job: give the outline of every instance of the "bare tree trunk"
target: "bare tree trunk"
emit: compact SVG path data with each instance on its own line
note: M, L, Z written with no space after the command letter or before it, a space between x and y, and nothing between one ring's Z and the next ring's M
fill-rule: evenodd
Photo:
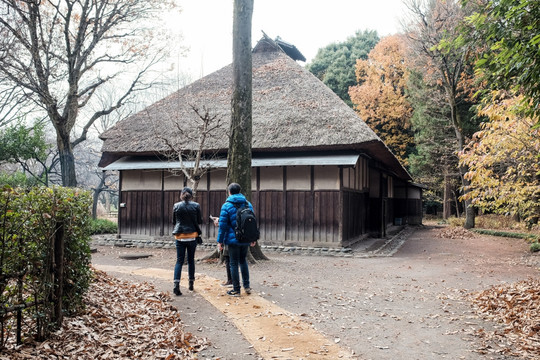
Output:
M462 127L462 123L456 103L456 96L457 98L455 87L447 90L447 94L451 111L452 123L453 123L458 143L458 150L463 150L465 143L465 139ZM471 200L465 200L464 203L465 219L464 228L467 229L474 228L475 224L475 213ZM464 166L460 166L458 167L464 194L469 193L468 187L471 183L464 176L468 169Z
M252 58L251 39L253 4L253 0L234 0L233 40L233 92L231 104L232 109L231 126L230 130L231 134L228 151L227 184L234 182L240 184L247 199L251 201L251 176L252 144ZM248 260L252 261L252 257L268 260L257 243L256 247L251 247Z
M231 135L228 152L227 183L236 182L241 186L248 200L251 198L251 171L252 123L252 69L251 36L253 5L253 0L234 0L233 40L233 92L231 104L232 112L230 131Z
M77 183L75 167L75 161L72 146L70 140L69 131L67 131L67 134L62 134L62 130L57 129L57 144L59 153L59 157L61 169L62 185L68 187L76 187Z
M450 197L451 191L451 186L450 177L447 171L445 169L444 179L444 183L443 204L443 217L444 219L448 219L451 215L451 201Z
M92 218L95 219L97 218L97 211L98 207L99 197L104 188L105 183L106 179L107 176L103 173L101 175L100 182L97 187L93 189L93 195L92 214Z

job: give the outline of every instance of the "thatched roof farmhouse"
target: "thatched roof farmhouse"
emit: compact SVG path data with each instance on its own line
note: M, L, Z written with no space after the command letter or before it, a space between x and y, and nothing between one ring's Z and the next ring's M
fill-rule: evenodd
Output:
M390 223L421 222L421 190L411 183L411 177L377 135L332 90L293 60L304 58L296 48L280 40L274 41L264 36L253 50L253 141L252 145L253 171L252 199L260 221L263 244L294 244L302 246L346 246L373 231L383 233ZM230 123L232 87L232 64L189 85L122 121L101 135L103 143L100 166L107 170L119 170L121 177L120 235L136 234L154 236L170 236L170 210L183 185L183 178L172 172L177 163L165 161L161 155L169 150L161 138L175 139L180 143L184 141L173 121L189 131L197 115L192 108L204 109ZM206 214L217 214L225 197L224 160L201 180L197 198ZM211 153L220 153L225 160L228 147L228 136L208 138L206 149ZM214 236L214 229L208 226L208 237Z

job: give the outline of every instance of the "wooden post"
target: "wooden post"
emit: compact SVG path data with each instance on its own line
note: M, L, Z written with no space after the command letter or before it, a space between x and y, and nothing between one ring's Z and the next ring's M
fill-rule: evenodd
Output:
M53 270L54 278L54 288L53 305L54 305L52 322L55 323L58 328L60 328L62 323L63 317L62 309L63 305L62 299L63 295L64 269L64 253L65 239L64 224L62 223L57 224L54 241L54 254L53 252L54 260Z

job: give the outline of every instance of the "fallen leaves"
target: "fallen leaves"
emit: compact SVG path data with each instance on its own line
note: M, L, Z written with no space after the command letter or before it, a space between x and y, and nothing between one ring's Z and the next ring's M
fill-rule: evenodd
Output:
M54 358L65 359L69 358L84 359L126 359L130 358L145 359L197 359L197 353L209 345L205 338L195 338L192 334L183 331L183 324L177 309L170 304L170 297L166 294L157 291L149 283L135 284L113 278L100 271L95 271L95 278L86 297L86 311L75 317L65 319L62 329L53 334L52 338L40 343L26 343L22 346L3 349L0 359L49 359Z
M450 239L472 239L476 237L476 234L462 227L454 226L456 227L446 227L437 232L435 236L439 238Z
M540 359L540 279L530 279L512 284L494 287L471 296L475 311L481 316L498 324L497 329L493 331L482 329L477 330L476 335L485 340L483 346L478 352L485 353L499 353L514 356L518 356L524 359ZM491 341L497 344L495 348L490 345Z

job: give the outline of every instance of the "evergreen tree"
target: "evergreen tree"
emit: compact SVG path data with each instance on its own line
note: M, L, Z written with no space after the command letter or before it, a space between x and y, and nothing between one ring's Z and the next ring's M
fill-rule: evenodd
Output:
M369 53L375 46L380 41L376 31L370 31L366 30L362 32L358 30L355 35L340 43L333 43L323 48L319 49L314 59L306 68L330 88L345 102L352 107L352 102L349 95L349 87L356 85L355 66L357 59L367 59Z

